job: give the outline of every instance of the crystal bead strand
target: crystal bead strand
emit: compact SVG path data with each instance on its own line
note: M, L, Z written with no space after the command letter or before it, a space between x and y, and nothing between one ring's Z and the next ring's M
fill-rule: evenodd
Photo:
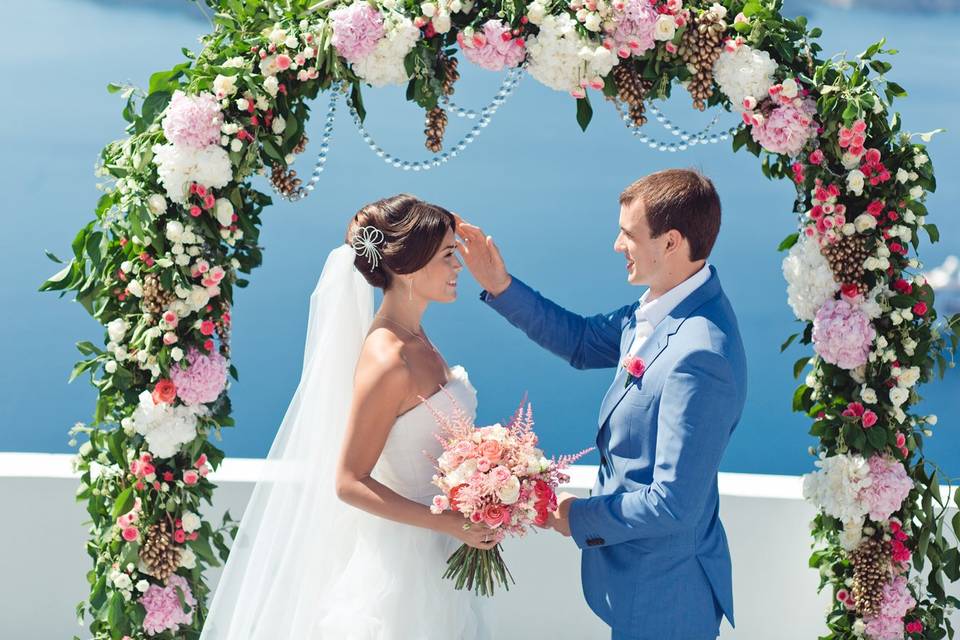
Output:
M313 191L325 167L329 151L336 113L336 102L341 92L339 86L330 87L330 98L324 126L320 142L319 149L311 177L306 184L288 195L284 194L274 187L274 192L283 199L289 202L296 202L306 197Z
M428 159L413 161L403 160L387 152L379 146L363 125L350 98L347 98L347 103L356 126L363 140L374 153L386 163L403 170L424 171L437 167L456 157L479 136L483 128L487 127L496 112L512 94L522 75L522 67L511 70L490 103L479 111L468 110L454 105L445 98L441 99L443 106L459 116L469 119L478 119L477 123L449 151L434 155Z
M649 148L660 151L674 153L678 151L685 151L692 146L699 144L715 144L721 141L726 141L739 130L740 125L734 126L720 132L707 135L707 131L713 124L708 125L707 129L693 133L680 129L671 124L668 130L674 135L680 138L680 142L666 142L655 139L643 132L641 127L636 126L631 120L628 112L622 108L620 101L615 101L616 107L619 114L630 132L642 143L647 144ZM664 122L668 122L662 112L658 112L658 122L662 116Z

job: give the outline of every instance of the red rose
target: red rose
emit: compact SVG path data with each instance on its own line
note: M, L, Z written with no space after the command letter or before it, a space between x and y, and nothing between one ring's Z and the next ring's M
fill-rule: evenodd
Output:
M920 316L924 316L928 312L928 308L925 302L918 302L913 308L913 314Z
M922 623L918 620L914 620L906 624L905 628L907 633L920 633L923 631L923 627Z
M152 393L152 399L155 404L160 404L164 403L168 404L173 402L176 397L176 386L170 379L161 379L156 385Z
M461 484L454 487L450 490L449 498L450 506L451 510L455 511L459 511L459 504L457 499L460 492L463 488L467 486L466 484Z

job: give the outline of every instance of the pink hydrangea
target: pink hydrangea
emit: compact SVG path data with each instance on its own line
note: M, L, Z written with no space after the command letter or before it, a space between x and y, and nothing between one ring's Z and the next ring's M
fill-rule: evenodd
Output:
M916 606L916 601L909 591L906 577L901 575L895 577L883 587L883 596L880 615L865 618L867 635L873 640L902 640L904 636L904 616Z
M219 141L223 118L218 101L211 93L205 92L191 97L177 89L172 98L162 123L162 127L167 140L177 146L201 149Z
M141 598L140 603L144 606L146 613L143 623L143 627L147 634L152 636L168 630L175 631L180 624L191 624L193 611L196 601L185 578L176 574L171 574L168 579L166 586L151 585ZM180 605L176 590L177 586L183 591L184 600L190 610L185 613Z
M886 520L899 509L913 487L913 482L909 477L902 463L889 457L874 454L869 460L871 484L860 491L860 498L869 509L869 517L876 521Z
M766 117L756 119L751 129L752 138L768 151L793 157L800 153L809 139L818 131L813 117L816 112L816 106L813 100L803 99L775 107Z
M227 360L217 352L206 355L201 353L195 348L191 348L187 355L189 365L185 370L175 365L171 370L170 377L176 386L177 396L187 405L214 402L226 386Z
M655 46L654 31L658 15L648 0L627 0L614 3L614 20L617 27L609 34L613 41L613 50L620 58L626 58L632 55L641 55Z
M458 41L465 55L471 62L491 71L498 71L506 67L515 67L523 60L525 53L522 39L516 39L512 37L510 26L498 20L492 19L483 24L481 32L465 36L461 31L457 36Z
M815 351L828 362L844 369L850 370L866 364L876 332L868 317L860 308L842 300L829 300L818 310L814 319L813 340Z
M355 63L373 52L384 33L384 23L382 15L366 1L357 1L347 6L339 8L330 13L332 21L333 33L331 42L341 56L350 63Z

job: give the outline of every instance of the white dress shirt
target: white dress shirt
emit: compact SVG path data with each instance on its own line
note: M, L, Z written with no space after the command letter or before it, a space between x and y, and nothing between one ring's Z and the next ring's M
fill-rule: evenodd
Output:
M709 265L705 263L701 269L684 281L655 299L647 301L649 294L649 289L640 297L640 305L636 311L637 323L637 330L632 344L628 350L629 355L635 355L645 342L648 336L652 334L658 324L665 318L685 299L697 289L708 281L711 275Z

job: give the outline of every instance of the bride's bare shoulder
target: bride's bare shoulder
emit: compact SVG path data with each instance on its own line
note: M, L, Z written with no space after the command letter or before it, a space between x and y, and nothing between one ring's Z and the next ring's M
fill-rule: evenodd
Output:
M408 387L412 380L410 371L402 352L404 344L402 340L389 329L380 327L372 330L365 340L358 362L356 372L357 382L372 384L379 386L388 385L392 387Z

